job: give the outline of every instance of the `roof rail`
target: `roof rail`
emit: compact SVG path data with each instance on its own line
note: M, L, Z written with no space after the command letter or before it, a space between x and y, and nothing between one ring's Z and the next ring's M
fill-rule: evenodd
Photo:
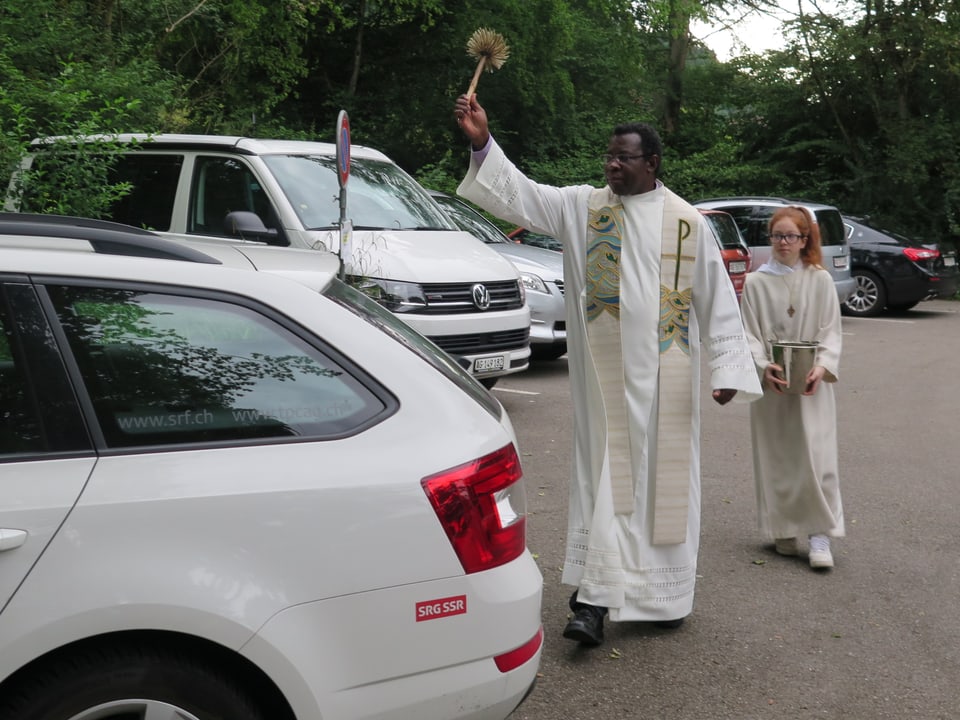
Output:
M209 264L222 264L219 260L189 246L163 238L148 230L109 221L67 216L20 213L0 213L0 234L40 237L55 237L61 239L73 239L87 242L95 252L102 254L177 260Z
M694 204L705 202L724 201L746 201L775 202L787 205L800 204L815 205L829 207L834 207L827 203L820 201L814 201L798 198L793 199L775 196L748 195L742 196L725 196L702 198L695 201Z
M785 203L789 204L791 201L782 197L768 196L752 196L747 195L743 196L724 196L704 198L698 200L695 202L720 201L740 201L744 200L761 201L772 201Z

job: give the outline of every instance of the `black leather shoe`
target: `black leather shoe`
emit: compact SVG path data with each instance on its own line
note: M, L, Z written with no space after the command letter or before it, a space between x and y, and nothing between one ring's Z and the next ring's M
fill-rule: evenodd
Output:
M578 607L573 618L568 623L563 632L563 637L568 639L577 641L584 645L593 646L600 645L603 641L603 618L605 614L605 608L596 607L578 603Z
M684 622L684 618L678 618L678 619L658 621L654 622L655 626L665 629L676 629L680 627Z

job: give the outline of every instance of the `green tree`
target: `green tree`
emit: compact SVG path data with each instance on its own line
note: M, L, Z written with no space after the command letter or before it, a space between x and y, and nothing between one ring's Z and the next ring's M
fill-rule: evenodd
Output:
M960 214L957 206L960 147L956 139L960 110L952 99L960 89L960 50L956 43L960 18L950 2L899 3L867 1L860 16L848 24L826 14L803 15L792 23L791 41L780 51L750 60L756 91L752 99L757 121L736 136L744 143L745 152L779 171L778 192L829 202L847 211L873 215L891 227L907 230L909 235L936 241L959 230Z

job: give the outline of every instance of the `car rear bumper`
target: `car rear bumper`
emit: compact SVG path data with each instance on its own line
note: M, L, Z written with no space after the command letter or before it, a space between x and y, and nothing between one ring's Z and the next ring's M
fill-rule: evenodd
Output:
M536 677L542 650L541 605L542 575L527 551L519 559L495 569L479 573L328 599L289 608L272 618L243 649L244 654L270 676L287 699L298 718L323 718L327 720L442 718L453 720L502 720L525 698ZM518 666L501 673L494 658L526 645L532 655ZM426 617L420 609L425 603L438 603L438 608L451 599L462 600L462 612Z
M934 274L912 263L909 267L909 272L905 271L884 278L888 296L887 301L888 305L908 305L935 298L951 298L956 294L958 286L958 277L956 273L946 273Z
M956 273L949 275L942 275L932 278L930 284L930 290L935 294L934 296L941 299L951 299L956 295L960 281L960 275Z
M834 281L840 303L845 302L856 290L856 279L852 277L841 279L835 279Z

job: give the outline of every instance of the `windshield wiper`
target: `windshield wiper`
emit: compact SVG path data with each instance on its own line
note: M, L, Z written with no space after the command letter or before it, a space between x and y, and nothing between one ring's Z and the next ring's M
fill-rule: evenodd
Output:
M452 232L452 228L436 226L416 226L408 227L373 225L367 225L353 224L351 229L362 231L374 231L378 230L391 231L435 231ZM310 228L314 230L334 230L338 228L338 225L332 225L322 228Z

